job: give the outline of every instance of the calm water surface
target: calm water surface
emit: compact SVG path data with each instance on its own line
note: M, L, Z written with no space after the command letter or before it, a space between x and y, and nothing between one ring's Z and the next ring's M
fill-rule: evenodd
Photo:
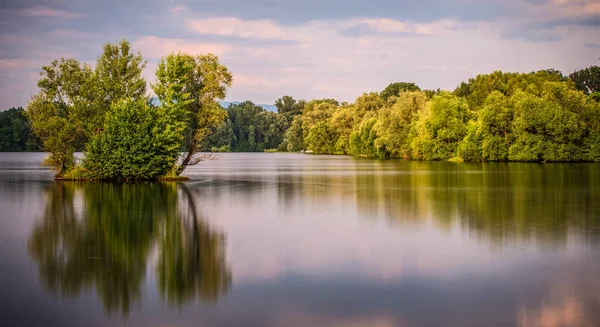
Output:
M192 181L178 184L147 184L53 183L51 172L39 166L44 155L0 153L0 326L545 326L600 326L600 164L461 164L442 162L381 161L337 156L316 156L293 154L222 154L220 160L203 163L185 171Z

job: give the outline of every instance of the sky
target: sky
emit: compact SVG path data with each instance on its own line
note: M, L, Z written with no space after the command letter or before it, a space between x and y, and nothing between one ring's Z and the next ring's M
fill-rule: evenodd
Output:
M167 53L180 51L196 54L215 53L232 73L235 80L225 100L271 104L282 95L290 95L298 99L333 98L351 103L364 92L379 92L391 82L414 82L422 88L452 90L461 82L477 75L497 70L526 72L551 68L560 70L565 74L593 65L600 65L600 0L196 0L0 0L0 109L26 105L37 89L40 68L55 59L72 57L84 63L94 64L105 43L128 39L148 62L144 74L149 83L153 81L157 62Z

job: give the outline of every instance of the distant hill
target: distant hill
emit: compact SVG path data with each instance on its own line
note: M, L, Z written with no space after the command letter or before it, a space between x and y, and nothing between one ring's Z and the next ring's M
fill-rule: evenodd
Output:
M275 112L277 112L277 108L273 105L261 104L257 104L255 105L259 106L268 111ZM233 102L225 101L219 101L220 105L224 108L228 108L229 106L233 104L234 105L239 104L242 102L236 101L231 101Z

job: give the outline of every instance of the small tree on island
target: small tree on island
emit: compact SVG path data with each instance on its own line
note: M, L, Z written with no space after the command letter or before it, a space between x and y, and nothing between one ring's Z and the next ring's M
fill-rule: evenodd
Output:
M142 72L146 65L141 54L132 51L129 41L123 40L117 45L107 44L94 69L73 59L54 60L49 66L43 66L39 83L40 92L32 98L26 111L34 132L42 141L44 150L50 153L45 163L56 171L56 179L133 180L157 179L169 175L180 175L186 167L203 159L195 155L199 150L199 145L215 127L224 121L227 115L217 101L225 97L226 88L231 85L232 77L225 66L219 64L217 57L213 55L193 56L181 53L168 55L162 59L157 70L157 84L151 85L162 105L158 106L150 105ZM84 150L82 165L76 166L74 154L76 150ZM182 163L177 164L182 146L187 150Z

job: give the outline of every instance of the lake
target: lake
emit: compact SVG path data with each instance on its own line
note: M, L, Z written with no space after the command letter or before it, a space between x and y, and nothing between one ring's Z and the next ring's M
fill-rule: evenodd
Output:
M449 163L441 162L383 161L342 156L319 156L296 154L221 154L219 160L202 163L185 171L190 182L125 184L87 183L54 183L51 172L40 166L43 153L0 153L0 317L2 326L583 326L600 326L600 164Z

